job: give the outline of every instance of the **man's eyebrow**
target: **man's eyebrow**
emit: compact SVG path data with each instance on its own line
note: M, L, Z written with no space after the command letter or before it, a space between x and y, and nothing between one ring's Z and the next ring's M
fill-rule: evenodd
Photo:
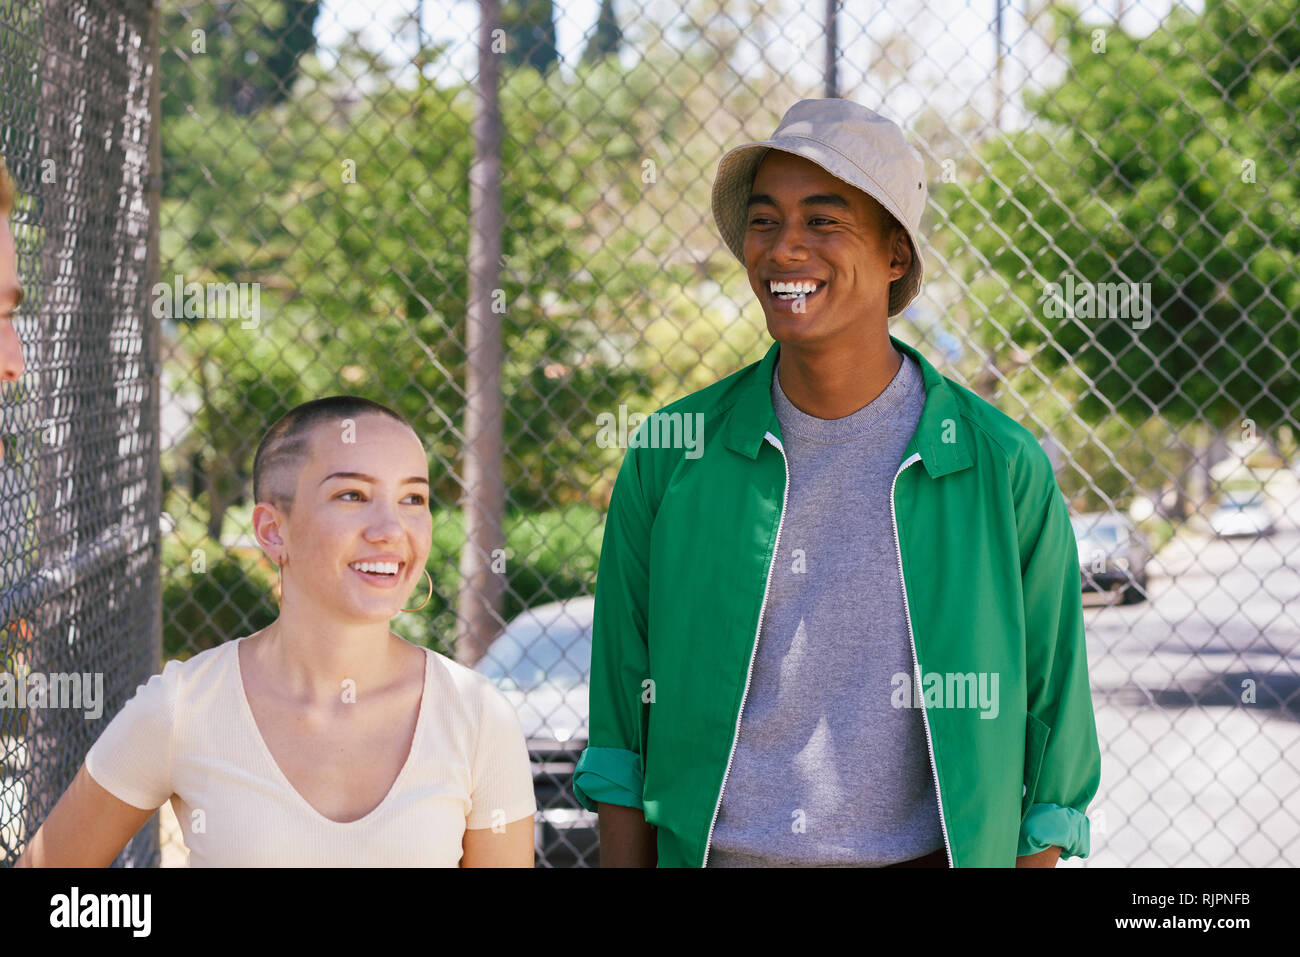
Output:
M803 198L799 202L800 206L826 205L846 209L850 208L850 204L846 198L837 194L815 194ZM762 204L777 206L775 199L768 194L751 194L747 204L747 208L755 205Z
M331 479L338 478L360 480L374 484L378 479L363 473L341 471L332 473L324 478L320 484L323 484ZM426 478L418 476L413 476L403 479L404 483L421 483L425 485L430 484Z

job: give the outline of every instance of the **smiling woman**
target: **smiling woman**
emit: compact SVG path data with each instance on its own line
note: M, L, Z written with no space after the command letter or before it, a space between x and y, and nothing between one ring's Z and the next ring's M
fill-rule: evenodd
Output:
M411 426L393 410L361 398L338 395L297 406L269 429L255 454L253 527L259 544L282 569L281 614L269 627L167 666L137 691L92 747L76 779L26 848L19 865L107 866L158 807L170 799L195 866L532 866L535 801L527 750L518 720L507 700L483 675L392 634L388 624L423 576L431 541L427 455Z

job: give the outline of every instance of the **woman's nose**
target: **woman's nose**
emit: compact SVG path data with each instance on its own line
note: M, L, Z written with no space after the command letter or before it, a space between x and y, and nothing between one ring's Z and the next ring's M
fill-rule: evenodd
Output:
M386 505L382 502L377 501L369 522L371 535L387 539L400 537L403 531L403 526L400 509L396 506Z

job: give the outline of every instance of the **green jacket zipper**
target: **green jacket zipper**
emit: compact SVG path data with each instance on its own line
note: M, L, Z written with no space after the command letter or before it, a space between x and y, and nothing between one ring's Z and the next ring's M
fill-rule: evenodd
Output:
M914 680L919 683L915 687L919 690L921 677L919 663L912 626L907 594L906 579L904 574L894 497L897 479L908 466L921 459L920 452L915 452L901 464L891 484L891 520L893 524L900 579L902 586L909 637L915 667ZM948 865L951 868L955 866L943 812L943 805L927 714L922 693L921 701L923 720L931 766L934 777L936 796Z

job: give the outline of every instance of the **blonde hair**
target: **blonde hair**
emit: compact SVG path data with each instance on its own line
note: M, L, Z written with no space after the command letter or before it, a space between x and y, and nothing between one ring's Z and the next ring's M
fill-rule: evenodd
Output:
M0 156L0 216L6 216L12 212L16 198L16 189L5 164L3 156Z

